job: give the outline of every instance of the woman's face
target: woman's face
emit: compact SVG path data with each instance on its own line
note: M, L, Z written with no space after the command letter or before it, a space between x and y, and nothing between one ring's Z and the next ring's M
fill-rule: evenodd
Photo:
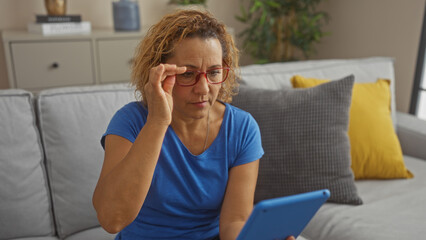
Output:
M171 64L175 64L178 66L186 66L188 70L193 70L205 72L215 68L222 67L222 49L219 40L215 38L210 38L204 39L197 37L192 38L186 38L176 45L172 57L167 60L166 63ZM204 74L202 74L198 82L194 86L186 87L175 84L173 91L173 113L180 118L195 118L197 119L205 117L216 100L222 84L209 84L206 79Z

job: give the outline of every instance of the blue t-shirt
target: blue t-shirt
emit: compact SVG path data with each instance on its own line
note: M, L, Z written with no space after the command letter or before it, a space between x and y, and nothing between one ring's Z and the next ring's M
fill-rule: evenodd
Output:
M155 169L151 185L143 205L136 219L117 235L117 239L125 240L130 239L209 239L219 234L219 217L228 179L228 172L232 167L251 162L261 158L264 152L261 143L261 138L259 128L253 117L248 113L233 106L225 103L226 108L222 124L217 136L209 148L199 155L193 155L183 144L170 125L165 136L157 165ZM139 102L132 102L120 109L113 117L101 141L103 147L106 134L120 135L133 143L147 120L148 110Z

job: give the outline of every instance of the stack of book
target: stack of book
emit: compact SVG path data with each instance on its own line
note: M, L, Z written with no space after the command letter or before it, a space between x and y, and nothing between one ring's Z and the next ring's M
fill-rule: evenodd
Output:
M27 28L30 33L36 33L46 35L52 35L75 34L86 34L91 32L91 23L87 21L82 21L81 15L62 15L58 16L50 15L36 15L36 21L28 23Z

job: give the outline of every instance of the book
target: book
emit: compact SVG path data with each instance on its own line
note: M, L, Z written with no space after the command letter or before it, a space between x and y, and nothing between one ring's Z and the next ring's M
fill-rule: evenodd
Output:
M53 35L76 34L83 34L90 33L91 31L91 23L87 21L83 21L81 22L76 22L54 23L36 23L30 22L27 26L28 32L33 33L37 33L45 35Z
M51 23L70 22L81 22L82 20L81 15L38 15L40 14L36 15L36 23Z

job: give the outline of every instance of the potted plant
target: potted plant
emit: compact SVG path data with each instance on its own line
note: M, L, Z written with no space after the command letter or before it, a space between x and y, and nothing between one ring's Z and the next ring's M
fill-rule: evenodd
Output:
M205 11L206 7L206 1L208 0L169 0L169 4L172 5L172 9L174 10L189 9L204 11Z
M244 39L244 49L260 63L297 60L294 53L299 49L306 59L315 52L314 44L319 42L321 38L328 34L322 31L323 25L328 22L329 16L324 12L315 10L317 6L322 0L249 0L247 10L247 4L243 2L241 8L241 16L236 16L237 20L242 22L248 24L247 28L238 35Z
M205 6L206 4L206 0L170 0L169 3L170 4L183 5L200 4Z

